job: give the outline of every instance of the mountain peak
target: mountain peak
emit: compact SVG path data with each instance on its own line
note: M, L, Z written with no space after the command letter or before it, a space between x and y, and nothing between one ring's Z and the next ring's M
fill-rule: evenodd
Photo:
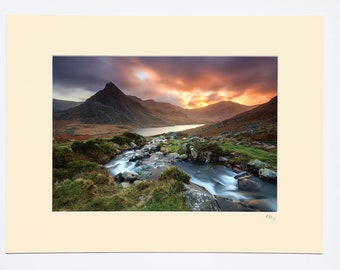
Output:
M102 90L113 90L117 91L118 90L120 92L122 92L114 83L110 81L111 82L106 83L105 88Z
M118 87L111 81L107 83L106 82L105 88L107 88Z
M99 91L88 99L86 100L91 102L95 100L100 102L100 103L111 106L116 103L119 102L125 102L126 96L114 83L110 82L108 82L103 89Z
M115 95L119 94L121 96L125 96L125 95L114 83L110 81L111 82L106 83L105 88L101 91L97 92L100 93L110 94L114 93Z

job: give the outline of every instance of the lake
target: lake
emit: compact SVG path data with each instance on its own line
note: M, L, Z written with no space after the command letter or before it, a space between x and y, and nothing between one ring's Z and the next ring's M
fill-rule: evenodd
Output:
M130 132L136 133L143 136L152 136L159 135L164 133L173 132L177 132L181 131L198 127L202 126L204 124L197 124L195 125L183 125L167 126L163 127L147 128L142 128L133 130Z

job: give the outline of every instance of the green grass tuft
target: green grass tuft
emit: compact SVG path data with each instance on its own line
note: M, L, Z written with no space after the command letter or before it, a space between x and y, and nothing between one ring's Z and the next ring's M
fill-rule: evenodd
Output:
M171 167L163 172L160 176L159 179L161 181L166 181L172 179L188 184L190 183L190 176L188 175L184 172L176 167Z

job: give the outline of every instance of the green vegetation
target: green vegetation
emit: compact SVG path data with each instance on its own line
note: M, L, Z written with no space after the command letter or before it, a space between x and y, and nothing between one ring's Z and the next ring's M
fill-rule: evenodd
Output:
M55 183L53 187L53 211L65 210L74 211L83 204L90 200L93 196L94 185L92 181L79 181L66 180L60 183Z
M258 159L269 164L272 169L276 170L277 166L277 152L276 148L272 149L265 149L254 146L247 142L243 142L236 139L226 138L222 139L224 140L214 141L208 138L204 141L196 140L188 140L178 139L169 141L169 142L160 144L159 147L163 153L167 153L176 152L180 154L190 154L189 148L191 144L197 153L196 161L203 162L207 159L207 153L209 156L211 162L217 162L219 156L228 156L230 157L226 164L230 166L240 165L244 169L246 168L246 164L251 160ZM188 146L183 147L185 143Z
M203 162L207 159L207 153L211 162L217 162L219 157L223 155L223 151L221 147L215 142L206 141L202 142L198 141L196 142L194 142L193 145L196 150L198 154L197 159L197 161L202 162Z
M140 147L142 146L146 143L146 139L142 136L134 133L128 132L126 132L121 135L116 136L112 137L110 141L119 145L128 145L132 142L136 144L136 145Z
M180 146L176 144L170 144L168 145L164 145L163 144L164 150L165 148L167 153L178 152L178 151L180 148Z
M72 152L68 147L60 146L53 146L53 167L56 168L61 168L66 167L66 166L69 162L73 160L73 156Z
M94 139L79 141L73 141L54 142L53 147L53 211L189 211L184 193L185 185L190 183L190 178L187 174L175 167L170 168L162 173L158 179L138 181L124 188L115 184L115 179L108 175L100 165L105 163L118 154L130 147L132 142L140 147L146 143L145 137L130 132L108 139ZM219 156L228 156L229 158L226 162L226 166L246 168L246 164L251 160L257 159L269 164L271 169L276 170L277 156L276 148L272 149L265 149L230 138L224 138L220 140L192 138L186 140L182 139L171 140L158 146L165 153L174 152L189 155L197 161L217 162Z
M120 145L129 144L129 142L132 142L129 139L123 136L121 136L117 135L117 136L112 137L111 141L115 143Z
M234 157L227 161L231 165L239 164L244 165L251 160L257 159L267 163L271 166L271 168L276 170L277 166L277 153L276 149L268 149L268 150L244 144L238 144L236 141L228 140L220 145L227 156L228 154Z
M184 183L188 183L190 177L183 172L175 168L171 168L162 174L159 181L141 181L126 188L114 184L114 179L106 174L98 164L111 158L117 153L126 149L128 144L132 142L138 145L142 145L146 142L144 138L136 134L128 133L109 139L98 139L70 142L54 143L53 148L53 211L190 211L186 204L184 192Z
M88 159L94 162L100 163L100 164L108 162L117 152L117 148L115 147L113 143L103 139L95 139L93 140L81 141L77 141L72 144L70 148L74 151L73 152L85 155Z
M100 164L108 161L116 154L118 149L113 145L113 143L103 139L94 139L96 140L91 140L62 143L55 143L53 146L53 182L60 182L66 180L73 180L77 179L81 176L91 176L91 178L84 178L87 179L94 180L98 179L97 175L102 174L102 170L99 165Z
M158 147L162 152L167 153L179 152L182 144L183 144L184 140L180 139L175 139L173 140L172 140L167 143L160 143L158 146Z
M171 167L170 172L165 171L161 181L149 181L145 180L126 188L105 182L95 182L90 180L78 179L74 181L68 180L54 184L53 201L53 210L56 211L189 211L189 208L187 207L184 193L184 185L182 181L186 181L188 176L181 172L175 172Z
M85 160L77 160L75 159L69 162L68 162L64 168L53 168L53 180L54 182L58 181L62 181L65 179L69 179L73 180L79 178L78 174L93 172L99 172L99 169L98 164Z
M269 143L275 145L277 145L277 132L276 128L272 127L268 127L266 128L254 131L253 133L236 133L233 137L239 141L245 140L251 142L257 141L258 142Z
M162 173L159 178L160 181L168 181L172 179L174 179L174 180L188 184L190 183L190 176L188 175L184 172L176 167L171 167Z

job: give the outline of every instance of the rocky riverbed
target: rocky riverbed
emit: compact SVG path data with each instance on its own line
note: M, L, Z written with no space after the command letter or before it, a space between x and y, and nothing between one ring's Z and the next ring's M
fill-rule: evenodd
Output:
M257 160L252 161L247 164L246 170L239 170L235 171L225 166L223 162L228 159L214 144L206 144L204 139L197 137L189 138L182 144L177 152L170 152L163 146L169 142L165 137L161 136L149 140L140 150L135 144L131 143L130 149L117 156L104 166L116 180L117 185L127 186L133 184L137 184L143 179L154 181L158 178L161 173L172 166L178 167L189 175L191 184L187 185L185 194L188 207L194 211L277 211L277 187L276 183L277 179L276 172L268 168L268 164Z

